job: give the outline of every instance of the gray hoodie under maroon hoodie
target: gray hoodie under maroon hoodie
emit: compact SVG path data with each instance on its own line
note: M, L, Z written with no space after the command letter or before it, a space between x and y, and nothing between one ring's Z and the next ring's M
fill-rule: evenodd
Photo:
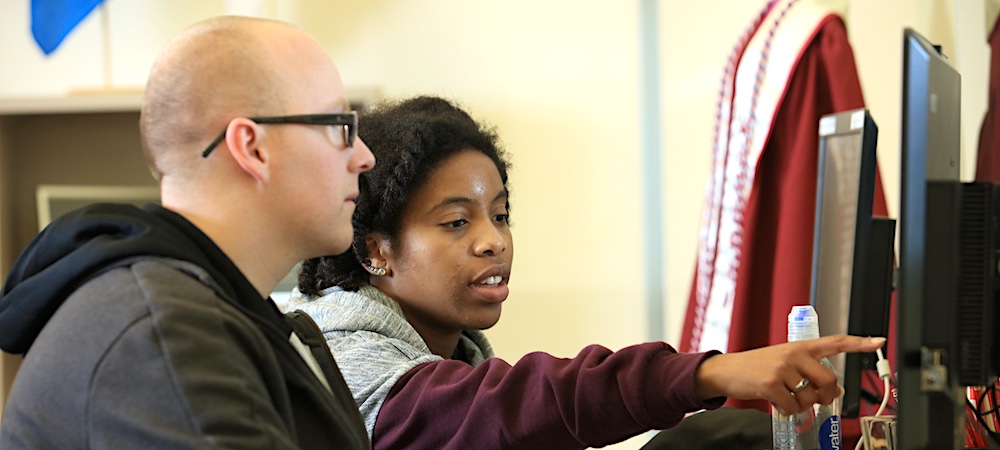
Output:
M365 284L355 293L335 287L323 291L319 298L304 298L295 291L288 306L310 314L321 328L340 369L359 406L375 449L508 449L512 448L575 449L605 446L651 430L669 428L679 423L686 413L721 406L725 398L702 401L695 393L695 372L700 362L718 352L681 354L662 342L641 344L613 352L601 346L590 345L570 360L539 352L528 354L513 365L495 357L486 336L478 330L465 330L453 357L446 360L432 353L415 329L407 322L398 303L374 287Z

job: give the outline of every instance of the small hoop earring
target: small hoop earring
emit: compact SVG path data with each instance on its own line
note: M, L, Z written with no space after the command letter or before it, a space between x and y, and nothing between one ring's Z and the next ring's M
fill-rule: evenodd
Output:
M387 271L385 268L376 268L369 264L365 264L364 267L371 275L378 276L382 276L386 275Z

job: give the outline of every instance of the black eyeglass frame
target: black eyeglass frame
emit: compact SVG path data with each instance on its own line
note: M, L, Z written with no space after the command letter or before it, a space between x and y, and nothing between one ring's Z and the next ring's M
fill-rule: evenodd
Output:
M287 116L255 117L249 117L248 119L259 124L297 124L314 125L343 126L343 134L347 147L353 147L357 134L358 123L357 114L354 110L346 113L330 114L295 115ZM221 142L225 138L227 130L223 130L208 146L202 153L202 157L207 157Z

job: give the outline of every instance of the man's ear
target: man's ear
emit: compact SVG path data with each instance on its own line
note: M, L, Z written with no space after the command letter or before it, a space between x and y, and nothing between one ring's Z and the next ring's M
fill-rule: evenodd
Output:
M270 156L266 147L262 145L265 134L264 128L247 118L235 118L228 123L225 141L230 154L241 169L259 182L268 181Z

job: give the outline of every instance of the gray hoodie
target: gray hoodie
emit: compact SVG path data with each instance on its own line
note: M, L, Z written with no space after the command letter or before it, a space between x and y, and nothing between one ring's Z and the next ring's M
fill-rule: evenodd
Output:
M338 287L325 289L319 298L304 298L297 289L292 292L287 309L305 311L319 324L344 377L358 404L370 438L381 406L398 379L418 365L444 359L432 353L416 330L409 324L397 302L373 286L363 284L357 292L344 291ZM478 330L464 330L454 357L474 366L495 355L484 333Z

